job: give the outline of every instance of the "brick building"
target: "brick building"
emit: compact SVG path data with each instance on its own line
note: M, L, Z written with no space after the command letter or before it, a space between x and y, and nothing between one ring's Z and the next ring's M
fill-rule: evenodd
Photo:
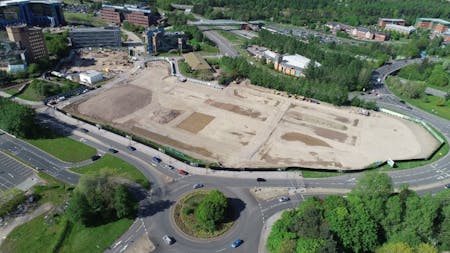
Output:
M442 19L430 18L419 18L416 23L416 27L422 29L430 30L433 32L442 33L446 32L447 29L450 29L450 22L447 21Z
M102 8L101 13L101 19L109 23L118 24L118 25L121 24L120 12L113 8Z
M153 13L151 10L144 6L128 5L118 6L103 4L102 6L101 15L102 19L109 23L120 24L126 21L138 26L148 27L151 25L157 24L161 21L161 17L157 13Z
M383 18L379 18L377 26L378 25L380 27L384 27L388 24L393 24L401 26L405 26L406 25L406 21L403 19L399 19Z

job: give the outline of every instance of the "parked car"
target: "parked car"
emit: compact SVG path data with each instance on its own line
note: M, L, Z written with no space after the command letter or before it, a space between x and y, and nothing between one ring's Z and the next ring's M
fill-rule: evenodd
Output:
M117 150L113 148L109 148L108 151L112 153L118 153L118 150Z
M258 181L256 182L266 182L266 179L258 177L256 180Z
M127 149L131 151L135 151L137 149L135 147L131 146L127 146Z
M164 235L162 238L166 244L170 245L174 243L174 239L168 235Z
M234 241L231 245L232 248L236 248L240 246L243 242L243 240L239 239L238 239Z
M291 199L287 196L283 196L279 198L278 201L281 202L286 202L290 200Z
M168 165L167 168L171 170L175 169L175 167L171 165Z
M446 184L444 187L447 189L450 189L450 184Z
M88 133L90 131L84 128L81 128L80 131L84 133Z
M180 169L178 171L179 174L184 175L188 175L189 173L187 171Z
M198 183L193 185L193 189L197 189L205 187L204 186L204 184Z

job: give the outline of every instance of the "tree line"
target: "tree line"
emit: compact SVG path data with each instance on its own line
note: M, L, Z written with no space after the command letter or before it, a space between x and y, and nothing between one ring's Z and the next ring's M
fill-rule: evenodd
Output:
M298 208L283 213L281 219L277 221L273 227L266 245L270 252L274 253L291 252L369 252L386 253L399 252L436 253L440 250L450 250L450 191L446 190L434 196L429 195L421 196L404 186L395 194L392 181L388 175L376 173L367 173L359 180L357 185L346 197L334 196L329 196L324 199L311 198L300 204Z
M231 18L241 20L269 20L303 26L307 25L312 26L319 23L323 24L329 21L336 21L346 23L354 26L376 24L379 17L403 18L407 20L410 24L414 24L417 17L426 17L447 19L450 12L450 6L447 1L437 0L420 1L414 0L405 0L401 1L381 0L376 1L368 0L348 0L344 1L326 0L250 0L246 1L232 0L179 0L175 3L188 4L194 4L193 12L200 14L212 19L219 18ZM169 9L172 1L168 0L158 0L157 3L159 8Z

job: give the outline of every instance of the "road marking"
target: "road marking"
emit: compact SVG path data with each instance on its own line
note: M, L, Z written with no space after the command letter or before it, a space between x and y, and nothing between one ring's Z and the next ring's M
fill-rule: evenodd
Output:
M225 248L221 249L215 251L218 252L224 251L228 248Z
M121 244L122 241L119 241L115 243L112 248L114 248Z

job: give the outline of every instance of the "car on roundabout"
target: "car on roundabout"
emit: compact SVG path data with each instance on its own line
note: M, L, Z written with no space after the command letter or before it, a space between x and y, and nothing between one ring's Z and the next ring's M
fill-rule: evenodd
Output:
M243 242L243 240L242 239L238 239L234 241L231 245L232 248L236 248L240 246Z
M162 238L165 243L169 245L173 244L175 241L172 237L168 235L164 235Z
M193 185L193 189L197 189L205 187L204 186L204 184L198 183Z

